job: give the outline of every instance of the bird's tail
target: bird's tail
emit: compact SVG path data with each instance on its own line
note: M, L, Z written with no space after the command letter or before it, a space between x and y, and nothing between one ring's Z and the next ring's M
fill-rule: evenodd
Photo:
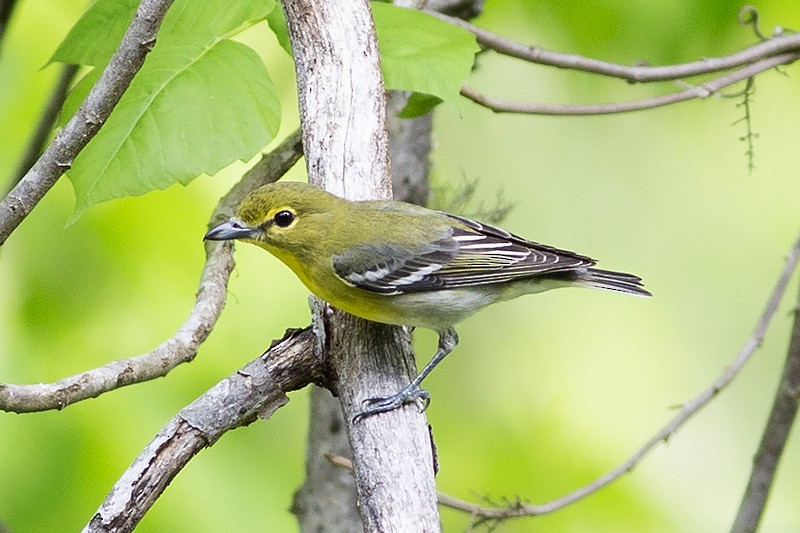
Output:
M626 273L605 270L594 268L587 268L583 270L568 271L574 275L573 283L580 286L621 292L643 297L650 297L653 295L644 288L640 277Z

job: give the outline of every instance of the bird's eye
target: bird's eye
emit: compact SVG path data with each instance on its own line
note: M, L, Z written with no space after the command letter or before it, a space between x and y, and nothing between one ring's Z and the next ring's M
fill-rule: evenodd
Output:
M273 218L274 221L277 226L285 228L292 224L295 216L294 213L288 210L282 210L275 214Z

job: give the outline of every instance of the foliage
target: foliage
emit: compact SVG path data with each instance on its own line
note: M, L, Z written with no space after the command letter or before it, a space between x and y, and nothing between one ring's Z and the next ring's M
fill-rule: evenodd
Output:
M163 189L176 182L186 183L201 173L214 174L235 160L247 160L273 138L279 125L280 115L275 89L260 58L247 46L230 40L230 36L265 18L277 4L256 0L235 3L233 8L225 1L199 3L178 0L165 20L156 47L103 128L74 162L68 174L76 190L75 219L93 204L117 197L143 194L156 188ZM97 66L94 72L83 79L66 103L64 115L70 117L96 80L124 30L117 21L112 26L112 31L103 31L109 20L130 20L120 10L119 2L101 0L91 6L56 51L52 60ZM128 1L125 6L131 13L139 2ZM197 150L207 143L219 148L214 150Z
M230 39L245 29L267 19L285 50L290 46L281 12L274 1L248 0L231 4L222 0L197 3L186 0L177 0L165 20L154 50L103 128L74 162L68 174L76 190L76 205L72 222L94 204L114 198L139 195L177 183L186 184L200 174L214 174L236 160L247 161L272 140L280 125L280 104L266 67L252 48ZM425 14L385 4L374 4L387 88L414 91L424 96L412 99L403 116L424 114L443 99L457 107L460 98L458 90L469 73L477 47L473 35ZM96 67L74 88L62 114L69 118L85 97L110 58L138 3L133 0L99 0L82 15L50 60ZM214 146L214 150L197 149L205 145Z

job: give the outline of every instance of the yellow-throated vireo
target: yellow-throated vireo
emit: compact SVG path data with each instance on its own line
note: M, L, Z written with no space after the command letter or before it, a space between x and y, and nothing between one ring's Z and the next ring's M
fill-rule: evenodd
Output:
M296 182L280 182L264 186L250 193L239 206L235 217L213 228L204 237L209 240L241 239L264 248L290 267L312 293L336 307L357 316L382 323L430 328L439 334L438 351L411 383L392 396L370 399L357 418L395 409L407 403L430 400L428 393L419 387L422 381L459 341L453 325L485 306L526 294L567 286L599 288L641 296L650 296L638 276L594 268L596 261L588 257L523 239L502 229L457 216L401 202L344 200L312 185Z

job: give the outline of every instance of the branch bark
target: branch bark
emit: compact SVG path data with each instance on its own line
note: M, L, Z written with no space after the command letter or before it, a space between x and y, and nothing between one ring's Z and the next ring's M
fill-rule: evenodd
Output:
M20 181L0 203L0 244L1 246L56 182L60 176L70 168L74 159L99 130L144 62L146 56L155 44L156 34L172 0L142 0L119 46L98 80L76 113L58 133L42 155Z
M784 450L797 415L800 396L800 293L794 309L794 321L786 359L782 375L768 421L757 452L754 458L752 472L738 512L731 530L734 533L747 533L756 531L763 515L779 462Z
M376 38L368 3L363 0L321 3L310 0L284 0L284 8L295 58L303 138L310 182L349 199L391 199L384 88L380 73ZM368 322L339 312L330 312L315 326L326 334L327 359L331 365L354 459L359 505L365 531L405 530L410 531L434 531L440 529L433 477L433 453L424 415L412 406L369 418L354 425L351 418L361 409L363 399L386 393L393 393L409 381L415 367L407 336L402 329Z
M322 380L322 368L319 360L315 355L313 333L307 328L289 332L261 356L214 386L175 416L148 445L119 479L95 514L82 531L86 533L130 532L134 529L171 481L198 451L210 446L228 431L254 422L258 417L268 418L280 407L289 402L284 394Z

